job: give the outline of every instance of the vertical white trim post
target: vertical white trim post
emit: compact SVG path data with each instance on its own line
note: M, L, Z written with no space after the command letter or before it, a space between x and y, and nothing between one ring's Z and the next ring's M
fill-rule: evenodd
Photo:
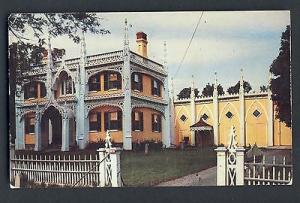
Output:
M78 85L74 85L79 89L76 89L77 104L76 113L76 140L78 144L80 149L84 149L87 143L88 139L88 134L86 128L87 128L85 120L88 119L85 115L85 110L84 99L85 95L86 77L85 73L86 57L86 46L84 32L82 32L81 45L81 55L80 66L78 70ZM75 83L77 83L76 80Z
M169 95L169 89L168 85L169 85L168 75L165 79L164 83L163 81L164 89L164 98L167 102L168 104L169 105L165 106L165 115L162 136L162 143L168 148L170 147L171 139L170 126L171 128L170 119L171 119L170 108L172 100L170 100ZM164 42L164 68L166 72L168 72L168 68L166 59L167 55L166 46L166 42Z
M215 71L215 80L213 94L213 115L214 119L213 122L214 138L214 145L218 145L219 139L219 112L218 97L218 93L217 89L218 85L217 78L217 74Z
M240 144L238 145L243 146L247 145L246 144L245 129L245 106L244 93L244 89L243 82L244 84L243 75L243 69L241 69L240 84L239 94L240 112Z
M238 147L236 150L236 185L244 185L244 159L245 149L242 147Z
M273 114L274 111L273 106L272 94L270 85L269 83L268 92L268 133L267 144L268 146L272 146L274 145L273 128L274 127L273 118L274 115ZM270 83L271 81L271 75L270 77Z
M132 150L132 145L131 124L132 126L131 119L131 113L132 109L131 104L131 80L130 59L130 54L129 45L128 34L127 19L125 19L125 25L124 44L123 57L124 63L122 71L123 71L123 85L122 83L124 93L123 112L123 117L122 115L123 121L123 148L126 150Z
M195 94L194 81L194 77L192 74L191 94L190 96L191 100L190 104L191 114L191 125L195 124L196 120L195 103ZM191 131L191 140L190 142L192 146L195 146L195 131Z
M226 153L227 149L224 147L219 147L214 150L217 152L217 186L225 186L226 184L226 177L227 173L226 164Z
M38 151L40 151L42 147L42 143L41 130L41 116L37 106L37 109L35 115L35 149L33 150Z
M65 113L64 111L64 114L62 120L62 142L61 151L69 151L69 118L66 111Z
M110 153L111 158L112 176L112 187L121 187L121 179L120 162L120 155L121 149L119 148L111 148L111 155Z
M18 112L17 114L18 108L16 111L17 116L16 114L16 131L15 146L16 150L20 150L25 149L25 140L24 123L24 119L26 118L22 118L19 114Z

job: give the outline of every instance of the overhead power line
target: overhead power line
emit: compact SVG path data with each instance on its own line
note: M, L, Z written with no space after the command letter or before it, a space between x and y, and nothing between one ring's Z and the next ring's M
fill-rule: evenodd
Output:
M195 34L197 30L203 15L204 11L203 10L200 16L196 26L190 40L188 45L184 53L182 60L181 60L179 65L173 77L174 78L175 78L180 69L185 58L189 49Z

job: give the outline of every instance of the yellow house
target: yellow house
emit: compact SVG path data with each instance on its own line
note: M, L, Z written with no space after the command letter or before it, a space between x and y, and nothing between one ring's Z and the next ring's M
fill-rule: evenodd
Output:
M147 55L147 35L141 31L136 34L137 52L129 51L128 28L125 21L125 33L123 50L88 56L86 54L86 47L84 35L81 40L81 57L53 62L51 54L45 58L44 63L30 68L23 80L16 95L16 149L32 148L37 151L49 148L57 148L67 152L71 146L77 146L81 149L85 148L87 144L104 140L106 131L110 130L113 142L122 143L125 150L132 150L132 142L150 140L161 141L166 147L170 147L170 132L168 84L167 67L149 59ZM52 52L49 38L48 47L48 53Z
M228 145L228 134L231 126L234 126L236 130L238 145L241 146L251 146L255 144L260 147L269 147L284 146L291 147L292 143L292 130L276 118L275 105L271 98L271 94L270 90L265 92L253 93L244 93L243 86L240 87L240 91L238 94L230 95L218 95L215 87L213 97L194 97L194 88L192 83L191 92L191 98L187 99L179 99L174 101L174 106L175 136L173 142L177 144L185 141L192 145L200 145L199 141L201 136L205 136L205 130L193 131L190 127L201 119L212 129L207 133L211 138L211 144L218 145ZM240 84L243 84L243 77L241 76ZM216 78L214 87L218 86Z

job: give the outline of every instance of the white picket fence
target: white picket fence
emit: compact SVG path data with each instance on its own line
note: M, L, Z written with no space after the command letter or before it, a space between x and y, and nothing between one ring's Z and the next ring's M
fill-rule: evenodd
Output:
M11 181L13 182L16 177L20 177L22 175L27 181L40 184L52 185L88 187L103 187L107 186L112 187L121 187L122 185L120 166L120 155L121 149L113 147L112 148L110 132L107 130L105 148L101 148L93 155L47 155L14 155L16 154L11 155L11 160L10 171ZM16 182L20 182L18 178ZM20 185L16 186L20 188Z
M11 166L12 176L16 177L17 174L21 174L26 175L26 179L35 183L55 184L56 185L73 186L73 185L85 187L94 186L100 186L100 174L99 165L100 159L98 154L94 154L96 155L84 156L83 157L72 155L74 156L68 155L45 156L21 155L16 155L11 161Z
M257 162L257 157L254 156L253 162L249 163L245 163L245 175L244 179L246 185L285 185L292 184L292 165L288 164L286 164L286 157L282 157L282 163L276 163L276 158L274 155L271 163L267 163L265 158L267 157L263 156L261 162Z
M229 135L229 142L227 147L219 147L215 150L217 153L217 185L220 186L252 185L291 185L292 183L293 169L292 165L286 163L286 157L283 157L281 161L273 155L272 161L267 162L265 156L263 156L261 161L258 162L258 157L253 156L253 162L245 162L245 147L238 147L236 139L235 129L232 125Z

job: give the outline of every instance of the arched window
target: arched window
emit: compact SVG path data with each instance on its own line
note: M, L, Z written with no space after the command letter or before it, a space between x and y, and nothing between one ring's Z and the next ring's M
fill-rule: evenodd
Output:
M24 86L24 99L38 98L42 98L46 96L46 88L44 83L35 81L32 81Z
M72 80L71 76L63 76L62 78L61 76L60 87L60 94L61 96L70 95L75 93L75 86L73 81Z

